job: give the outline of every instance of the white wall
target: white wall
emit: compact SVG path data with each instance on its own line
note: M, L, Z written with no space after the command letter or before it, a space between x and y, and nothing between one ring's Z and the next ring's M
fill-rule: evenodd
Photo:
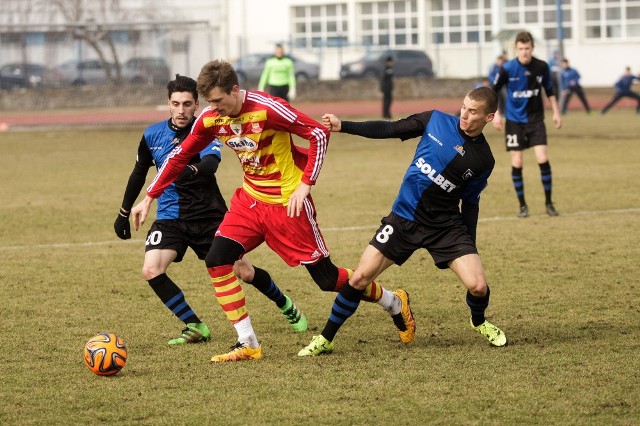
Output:
M229 36L228 40L229 44L227 53L229 60L245 53L273 52L276 43L289 40L289 1L239 0L221 0L229 3Z
M580 72L581 76L581 82L584 87L603 87L612 86L623 73L626 66L630 66L635 74L640 74L640 44L636 43L623 43L615 44L611 43L585 44L576 44L570 45L565 45L565 57L570 60L570 65Z

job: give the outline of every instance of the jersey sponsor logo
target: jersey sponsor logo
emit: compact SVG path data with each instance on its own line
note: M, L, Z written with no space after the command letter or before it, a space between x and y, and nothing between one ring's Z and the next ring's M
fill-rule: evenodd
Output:
M227 131L223 128L225 127L220 127L218 131L218 134L227 134Z
M416 161L415 166L424 174L437 185L445 191L450 192L457 187L445 178L440 174L429 164L422 158L420 158Z
M430 138L440 145L441 146L443 146L443 143L436 137L430 133L428 133L429 138Z
M462 156L466 155L465 154L465 152L463 146L459 145L457 145L453 148Z
M239 136L241 137L236 137L228 139L225 144L235 151L255 151L259 145L255 141L245 136Z
M512 95L513 98L526 98L537 97L539 94L540 90L539 89L535 89L533 90L514 91Z
M219 126L237 124L243 124L253 122L266 121L267 117L267 113L266 109L261 111L254 111L247 113L241 115L237 117L220 116L206 117L203 118L203 125L206 127Z

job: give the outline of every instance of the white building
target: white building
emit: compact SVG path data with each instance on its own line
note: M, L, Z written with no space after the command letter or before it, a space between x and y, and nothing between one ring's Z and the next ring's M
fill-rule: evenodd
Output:
M210 0L191 0L186 15L193 6L196 11L192 18L210 16L214 34L213 50L216 57L233 58L243 53L271 51L275 42L285 41L297 54L318 60L321 64L321 78L337 78L340 64L360 56L368 46L385 46L423 49L431 56L438 77L476 77L484 74L499 52L505 49L509 55L513 52L513 36L517 30L527 29L536 37L536 56L547 61L559 47L557 25L558 7L561 12L564 41L561 51L582 74L582 83L586 86L610 86L623 72L627 64L636 72L640 71L640 0L341 0L282 0L269 2L262 0L217 0L217 6Z
M176 0L84 0L85 15L93 24L102 22L119 34L118 42L125 56L146 52L164 56L169 62L173 71L195 74L203 63L214 58L232 59L246 53L271 52L276 42L284 42L288 50L321 64L321 79L337 79L340 65L361 56L367 49L384 46L425 50L432 59L436 75L443 78L470 78L484 75L499 52L513 53L513 36L517 30L526 29L536 37L536 56L547 61L556 49L561 51L582 74L584 86L611 86L628 64L636 72L640 71L640 0L303 0L191 0L187 2ZM22 29L30 32L32 41L42 32L44 41L60 39L66 21L51 6L44 12L34 13L23 6L37 0L4 0L0 15L0 65L25 55L23 38L18 45L14 33ZM58 63L75 55L78 48L67 47L55 50L40 48L42 53L29 53L35 60ZM57 24L58 38L48 34L47 25ZM558 42L558 16L561 16L563 43ZM138 35L132 38L130 28L135 28ZM187 21L194 25L178 24Z

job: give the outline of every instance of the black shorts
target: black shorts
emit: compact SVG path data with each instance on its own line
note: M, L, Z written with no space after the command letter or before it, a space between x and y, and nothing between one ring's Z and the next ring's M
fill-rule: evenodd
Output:
M211 246L214 237L220 223L210 219L184 221L182 220L158 220L153 223L147 235L145 246L145 252L152 250L163 249L169 249L177 251L177 256L174 262L180 262L189 247L195 252L199 259L204 260Z
M427 250L434 260L435 265L441 269L447 269L450 261L468 254L478 254L477 249L462 220L461 216L453 216L437 223L432 226L428 226L407 220L390 213L387 217L383 218L380 226L370 244L376 248L386 257L398 265L402 265L416 250L423 248Z
M279 86L275 86L271 85L270 87L269 85L269 93L274 96L279 97L283 99L288 101L289 85Z
M546 127L543 121L538 121L530 123L519 123L506 120L505 133L506 151L520 151L528 149L533 146L538 145L547 145L547 138Z

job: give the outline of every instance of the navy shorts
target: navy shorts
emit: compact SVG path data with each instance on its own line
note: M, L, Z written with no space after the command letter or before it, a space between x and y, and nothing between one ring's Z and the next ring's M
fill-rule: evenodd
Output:
M383 218L380 226L370 244L376 248L386 257L398 265L402 265L417 249L424 248L429 252L433 259L436 266L441 269L447 269L450 261L468 254L478 254L477 249L462 220L461 216L452 216L432 226L428 226L401 218L391 212L387 217Z
M519 123L506 120L505 133L506 151L520 151L528 149L533 146L538 145L547 145L547 138L546 127L543 121L539 121L530 123Z
M220 222L208 219L184 221L182 220L158 220L153 223L147 235L145 246L145 252L152 250L163 249L169 249L177 251L177 256L174 262L180 262L189 247L195 252L199 259L204 260L211 246L214 237Z

